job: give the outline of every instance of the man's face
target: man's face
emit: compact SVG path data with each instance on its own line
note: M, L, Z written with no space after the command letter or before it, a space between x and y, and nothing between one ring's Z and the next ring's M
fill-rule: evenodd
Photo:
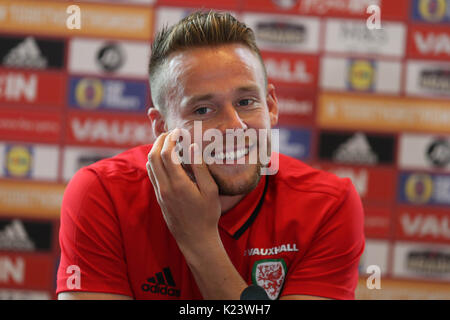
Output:
M261 166L259 162L251 164L248 160L253 153L258 154L258 141L246 141L245 146L226 145L227 129L235 130L239 129L245 131L250 130L266 129L269 133L270 140L270 127L276 124L278 110L273 85L266 88L263 69L257 56L245 46L236 44L216 47L202 47L174 53L170 57L166 67L162 72L167 72L168 77L164 99L167 112L164 118L167 129L182 128L187 130L194 138L194 122L200 121L202 125L202 133L209 129L216 129L220 131L223 137L223 156L226 152L235 151L234 157L242 156L242 150L247 152L245 164L238 163L226 164L213 163L208 165L209 171L217 184L221 195L235 195L244 194L252 190L259 183ZM204 150L209 142L204 142L202 146Z

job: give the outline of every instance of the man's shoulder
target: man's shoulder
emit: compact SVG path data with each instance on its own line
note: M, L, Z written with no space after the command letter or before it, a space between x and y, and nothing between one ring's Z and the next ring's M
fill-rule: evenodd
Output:
M277 211L279 215L284 214L286 221L299 221L310 226L310 230L314 230L320 226L325 226L321 221L328 221L327 226L332 226L334 222L329 221L345 221L349 219L356 219L363 214L359 196L350 179L348 178L341 178L332 173L312 167L298 160L286 156L280 155L280 166L278 174L274 176L275 183L273 184L274 192L276 199L275 203L282 209Z
M122 152L112 157L100 160L88 166L84 167L84 170L95 172L98 177L111 179L125 177L129 178L127 180L133 176L137 178L143 176L147 176L146 166L147 156L152 146L151 143L147 145L143 145L137 146Z
M319 169L313 167L297 159L281 154L279 154L279 170L275 177L275 181L280 185L287 189L288 193L292 194L303 193L322 193L337 198L341 196L343 192L347 191L351 183L349 179L345 178L341 178L332 173Z
M142 145L125 151L115 156L101 160L80 169L70 180L65 193L65 203L75 207L81 203L80 199L114 199L116 206L119 202L130 203L133 198L146 199L148 197L141 197L139 193L148 191L151 185L146 168L147 155L152 145Z

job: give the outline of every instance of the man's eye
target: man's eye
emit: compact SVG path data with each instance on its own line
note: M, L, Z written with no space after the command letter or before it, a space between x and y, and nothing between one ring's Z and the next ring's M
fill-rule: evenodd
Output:
M199 115L203 115L208 113L210 108L206 107L201 107L197 109L194 112Z
M254 100L252 99L241 99L238 104L240 105L238 106L248 106L254 103Z

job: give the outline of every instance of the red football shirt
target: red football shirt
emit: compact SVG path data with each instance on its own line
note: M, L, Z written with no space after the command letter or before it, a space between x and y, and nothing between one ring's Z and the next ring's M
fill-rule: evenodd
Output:
M219 231L224 246L233 264L248 284L255 283L266 289L270 298L274 299L284 295L302 294L339 299L353 299L358 277L358 264L365 245L363 230L363 211L360 199L349 179L342 179L332 174L314 169L295 159L279 154L279 172L272 176L263 176L256 188L219 219ZM201 294L184 258L166 225L145 166L151 145L134 148L112 158L103 160L78 171L67 186L62 204L60 233L61 259L57 277L57 293L69 291L102 292L125 295L138 299L202 299Z

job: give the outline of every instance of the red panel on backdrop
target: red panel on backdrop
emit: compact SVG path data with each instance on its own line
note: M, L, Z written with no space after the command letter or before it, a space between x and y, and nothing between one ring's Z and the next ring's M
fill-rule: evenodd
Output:
M392 215L393 209L390 205L386 206L368 205L364 203L364 211L365 215L364 220L364 224L365 236L371 238L381 238L386 239L390 238L391 234Z
M53 277L53 272L55 265L53 255L47 254L32 254L0 253L0 286L4 288L9 288L44 289L51 289Z
M303 55L286 53L268 52L261 52L262 57L266 66L269 81L277 85L293 88L311 89L315 89L317 85L319 62L318 56L310 55Z
M450 244L450 216L448 210L426 207L418 207L402 206L397 208L396 213L396 230L395 237L399 240L408 240L425 242L429 242Z
M47 107L55 107L63 105L66 94L66 79L65 74L54 72L37 72L0 69L0 104L6 104L10 105L14 104L37 105Z
M315 104L316 91L311 90L302 90L297 88L293 88L281 86L275 86L276 95L278 99L279 113L278 124L281 125L298 125L296 126L310 125L314 124Z
M22 141L39 142L56 143L60 141L61 137L62 116L60 113L40 111L26 111L6 108L2 108L0 111L0 139L11 141Z
M153 136L149 120L144 116L138 116L108 113L70 112L66 129L66 133L67 143L72 144L91 146L120 147L126 148L136 146L142 144L147 144L153 142Z
M412 25L409 27L408 38L408 56L412 58L429 59L435 59L450 60L450 28L448 27L417 25Z
M319 167L324 170L334 173L341 177L349 177L352 181L360 196L365 202L382 203L388 204L393 203L396 195L396 170L391 168L375 167L365 167L347 166L321 163Z

